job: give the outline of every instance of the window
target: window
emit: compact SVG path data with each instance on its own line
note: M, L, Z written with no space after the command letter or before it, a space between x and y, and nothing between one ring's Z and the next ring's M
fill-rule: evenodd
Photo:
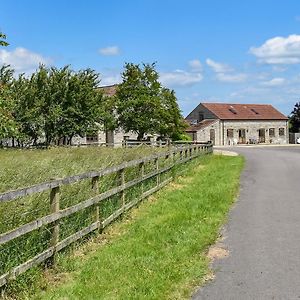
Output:
M257 115L259 114L255 109L251 108L251 111Z
M234 114L238 114L237 113L233 108L229 108L229 111Z
M94 135L96 136L86 136L86 141L89 142L97 142L98 140L98 136Z
M275 128L270 128L269 131L269 137L275 137Z
M200 123L203 119L204 121L204 113L203 112L199 112L199 121Z
M233 138L234 130L232 129L227 129L227 137L229 138Z
M283 128L279 128L279 136L284 136L285 134L285 129Z

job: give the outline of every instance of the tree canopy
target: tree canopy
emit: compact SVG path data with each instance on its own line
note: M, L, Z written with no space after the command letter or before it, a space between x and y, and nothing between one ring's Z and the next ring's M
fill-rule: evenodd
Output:
M83 136L89 131L98 131L102 113L104 114L102 107L102 93L97 88L99 81L99 74L90 69L87 69L76 72L72 71L68 65L62 68L47 68L42 65L27 79L23 74L19 75L16 79L12 77L13 71L7 66L0 68L0 110L2 125L0 132L0 138L13 138L20 144L24 143L35 144L40 140L45 140L45 144L49 145L55 143L70 144L73 136L78 135Z
M166 137L171 137L182 132L185 126L176 100L175 92L163 87L159 80L159 75L155 68L155 64L144 64L141 66L138 64L126 63L122 75L123 82L118 87L116 95L116 103L119 125L126 131L132 131L138 133L138 140L144 139L145 134L158 133Z
M300 102L297 102L294 107L293 111L292 111L289 119L290 125L291 126L290 129L291 132L300 132Z
M0 32L0 46L8 46L9 44L6 40L6 35L4 33Z
M99 89L100 75L92 69L86 69L75 72L68 66L59 68L40 65L38 69L28 77L23 74L16 76L10 66L1 66L0 71L0 143L10 138L13 144L18 146L35 145L42 143L47 145L60 144L71 144L73 136L82 136L95 133L99 130L112 130L120 126L125 132L131 131L136 132L140 141L148 134L158 134L164 137L178 138L185 127L177 102L174 91L162 86L159 80L159 75L155 68L155 64L145 64L141 65L128 63L125 67L122 75L123 81L118 87L115 97L107 97L103 95L102 89Z

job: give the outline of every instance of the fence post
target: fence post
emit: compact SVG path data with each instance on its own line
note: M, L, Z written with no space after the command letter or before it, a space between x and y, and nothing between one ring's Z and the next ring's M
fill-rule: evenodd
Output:
M124 168L120 170L120 176L121 186L124 187L125 183L125 168ZM125 190L122 190L121 193L121 199L122 207L126 206L125 205Z
M49 265L53 265L55 262L55 258L56 250L55 248L59 241L59 220L56 220L53 224L52 233L51 231L50 247L54 247L54 249L53 256L48 260ZM50 214L59 212L60 208L60 187L58 186L53 188L52 188L50 192Z
M97 195L99 192L99 176L94 176L96 177L92 177L92 189L95 195ZM96 204L95 209L95 222L98 222L98 228L99 230L101 226L99 225L101 224L100 219L100 211L99 204Z
M155 158L155 163L156 171L160 170L159 169L159 167L158 158ZM158 187L160 183L160 174L157 174L156 177L156 181Z
M145 165L144 161L140 163L139 167L140 171L140 175L142 179L143 179L145 172ZM144 181L142 181L141 185L142 195L144 192Z

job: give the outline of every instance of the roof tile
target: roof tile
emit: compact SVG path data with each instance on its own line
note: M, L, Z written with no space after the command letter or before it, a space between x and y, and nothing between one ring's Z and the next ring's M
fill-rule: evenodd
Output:
M221 120L287 120L288 118L277 110L271 105L261 104L237 104L215 103L203 103L201 104L209 110Z

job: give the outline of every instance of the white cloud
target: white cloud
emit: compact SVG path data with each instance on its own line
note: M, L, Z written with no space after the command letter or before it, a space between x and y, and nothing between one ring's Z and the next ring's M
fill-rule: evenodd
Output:
M268 40L262 45L259 47L251 47L249 51L250 53L255 55L261 63L272 64L296 64L300 63L300 35L294 35L296 34L285 37L275 37Z
M268 81L265 81L261 83L261 85L271 87L280 86L282 85L287 81L283 78L281 78L277 77L279 78L274 78Z
M118 46L110 46L103 48L99 49L99 53L102 55L107 56L115 56L120 54L120 50Z
M0 50L0 64L6 64L11 65L11 66L17 73L21 73L23 72L27 74L31 73L37 68L39 64L47 64L51 63L51 59L44 57L38 53L32 52L26 49L21 47L18 47L14 50L10 51L3 49Z
M217 80L224 82L229 82L234 83L243 82L247 79L247 75L243 73L235 73L233 68L226 64L217 62L213 60L208 58L206 61L207 65L212 68L216 75Z
M219 81L226 82L233 82L231 83L239 82L243 82L247 79L247 75L243 73L231 74L222 73L218 73L216 76L216 77Z
M217 62L213 60L208 58L207 60L206 58L206 64L213 69L214 72L219 73L221 73L230 72L234 70L229 66L225 64Z
M117 84L122 82L122 79L120 74L115 74L117 75L112 75L104 76L101 80L101 81L100 85L103 86L112 85Z
M170 87L181 86L187 86L195 84L200 82L203 78L202 73L188 72L181 70L176 70L172 72L164 72L160 73L160 81L165 85Z
M192 70L193 71L198 72L202 71L202 65L200 61L196 59L189 61L188 63Z

